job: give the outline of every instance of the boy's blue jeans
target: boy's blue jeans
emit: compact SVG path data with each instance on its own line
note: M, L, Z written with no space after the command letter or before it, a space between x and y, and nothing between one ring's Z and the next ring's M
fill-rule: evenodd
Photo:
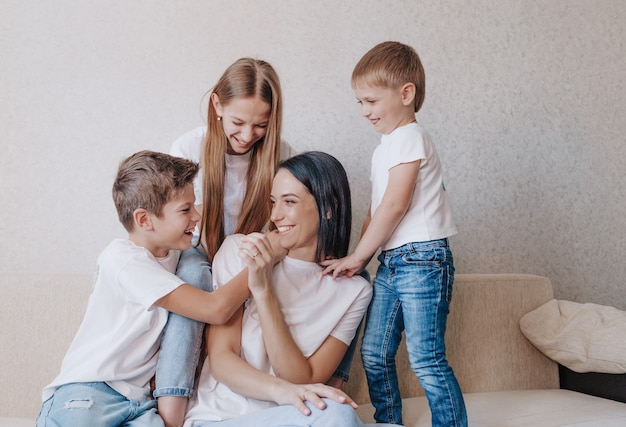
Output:
M92 383L74 383L63 385L56 390L52 397L43 403L39 416L36 422L36 427L71 426L109 427L113 426L134 427L155 427L164 426L163 421L156 411L156 400L140 401L130 400L113 389L103 382L94 382Z
M361 351L368 382L370 397L375 410L374 418L378 422L402 424L402 407L395 362L395 357L404 329L411 367L425 392L432 415L432 426L467 426L467 415L461 391L452 369L447 362L444 339L454 279L454 262L447 238L428 242L411 243L381 253L378 258L380 263L374 282L374 293L368 312Z
M192 395L196 370L199 360L205 324L174 313L170 312L163 333L160 352L156 370L155 387L153 394L155 398L162 396L188 397ZM212 269L202 245L182 251L176 273L186 283L203 290L212 292Z
M200 355L203 335L204 324L174 313L170 313L163 334L160 352L156 370L155 387L153 394L155 398L162 396L189 397L193 394L194 379ZM186 283L209 292L213 291L211 265L203 248L199 245L186 250L181 253L176 273ZM350 370L358 336L358 329L356 335L334 375L348 380ZM369 274L364 270L363 276L369 281Z

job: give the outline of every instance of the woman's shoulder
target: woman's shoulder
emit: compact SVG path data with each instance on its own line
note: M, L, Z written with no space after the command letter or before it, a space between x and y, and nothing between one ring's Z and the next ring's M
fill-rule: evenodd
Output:
M244 234L233 234L225 237L225 238L220 247L217 251L227 252L231 252L238 249L241 242L241 240L244 236Z
M372 286L370 282L366 279L360 275L355 275L351 277L344 276L340 276L336 278L332 278L332 275L327 275L324 277L330 277L338 286L342 287L350 288L354 291L360 294L369 295L372 293Z

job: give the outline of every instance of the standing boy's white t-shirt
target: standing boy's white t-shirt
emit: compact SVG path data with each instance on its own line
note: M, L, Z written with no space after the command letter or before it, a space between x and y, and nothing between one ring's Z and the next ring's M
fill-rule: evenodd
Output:
M330 335L346 344L350 344L372 296L372 286L360 276L349 278L343 276L333 280L332 275L322 275L323 268L315 263L286 257L274 267L272 283L287 325L296 343L305 357L311 356ZM192 426L194 422L224 420L276 406L273 402L261 401L236 394L224 384L216 381L211 372L206 358L198 382L198 391L190 401L184 427ZM264 344L260 323L255 302L252 298L246 304L243 316L241 357L256 369L274 375ZM214 258L214 289L226 283L246 266L237 254L242 235L228 236Z
M116 391L130 399L142 401L150 398L150 381L155 372L162 331L167 321L168 311L153 304L185 282L173 274L181 251L171 250L167 257L157 259L147 249L137 246L127 239L116 239L108 245L98 258L94 289L90 296L83 320L64 358L59 375L43 390L42 397L45 402L60 385L77 382L105 382Z
M246 177L252 153L252 149L246 153L241 155L225 154L226 171L224 181L224 226L225 236L235 233L240 217L242 204L245 196L247 185ZM193 182L197 206L203 203L203 165L202 160L204 153L204 144L206 137L207 126L202 126L191 130L182 135L173 142L170 152L171 155L184 158L199 163L199 171ZM296 153L288 143L281 141L280 161L293 157Z
M394 166L419 160L420 164L411 201L407 211L394 231L387 241L383 243L382 249L387 250L399 247L410 242L422 242L446 238L457 233L452 216L452 212L445 189L443 179L443 170L437 153L428 133L418 124L414 122L396 129L388 135L382 135L381 142L374 151L372 158L371 180L372 186L371 215L373 216L381 202L388 184L389 172Z

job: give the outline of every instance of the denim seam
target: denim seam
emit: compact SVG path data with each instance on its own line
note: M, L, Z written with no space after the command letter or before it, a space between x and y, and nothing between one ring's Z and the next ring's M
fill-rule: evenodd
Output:
M191 398L193 394L193 390L188 388L180 387L164 387L166 388L155 389L153 393L154 398L162 397L166 396L175 397L186 397Z

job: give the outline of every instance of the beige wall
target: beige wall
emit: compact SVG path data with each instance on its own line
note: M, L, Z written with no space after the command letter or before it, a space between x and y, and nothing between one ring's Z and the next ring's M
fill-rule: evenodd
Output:
M422 56L427 76L427 98L418 118L431 132L446 167L446 180L460 231L452 240L458 272L511 272L547 275L554 283L557 298L616 305L626 310L626 206L625 202L626 68L626 2L621 0L479 1L265 1L151 0L69 1L3 0L0 21L1 158L0 270L92 271L97 255L111 238L125 235L115 216L109 190L119 159L141 149L168 151L172 141L183 132L202 123L206 101L202 98L227 65L243 55L270 60L281 76L285 101L285 138L299 151L314 149L330 152L343 161L352 179L356 213L355 239L368 203L370 155L379 138L360 114L348 81L353 66L363 53L378 42L392 38L413 45Z

